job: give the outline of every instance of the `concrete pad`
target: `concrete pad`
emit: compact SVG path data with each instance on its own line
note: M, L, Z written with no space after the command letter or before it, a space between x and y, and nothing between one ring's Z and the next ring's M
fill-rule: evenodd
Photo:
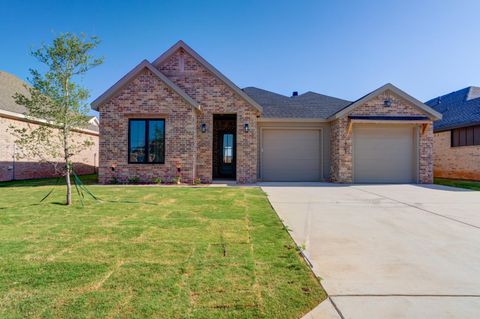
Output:
M337 312L333 306L330 300L331 299L326 299L310 312L303 317L301 318L304 319L341 319L340 315Z
M372 192L380 196L385 196L391 199L415 206L453 219L480 227L480 199L479 192L470 190L438 185L361 185L356 187L364 191Z
M331 297L353 295L366 297L373 295L410 295L415 301L410 302L413 308L420 307L423 301L416 301L417 295L440 296L454 296L448 307L469 307L477 302L475 298L462 301L463 296L480 297L480 247L480 230L476 225L480 220L480 192L459 191L455 189L432 186L400 185L354 185L311 184L290 186L272 185L262 187L280 217L291 229L292 236L298 245L306 245L306 254L313 265L315 273L323 279L322 284ZM406 303L404 299L395 301L398 304ZM436 298L433 302L444 300ZM420 316L408 318L425 318Z
M457 297L334 297L333 299L345 319L374 319L397 318L423 318L446 319L458 318L465 319L475 319L479 318L480 298L466 297L459 298Z

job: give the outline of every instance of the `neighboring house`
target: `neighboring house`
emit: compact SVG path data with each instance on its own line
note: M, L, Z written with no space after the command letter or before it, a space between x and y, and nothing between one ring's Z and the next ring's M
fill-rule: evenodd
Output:
M0 181L50 177L56 176L53 166L47 163L43 163L35 158L17 159L15 154L19 152L18 148L15 144L15 138L9 131L9 127L13 125L18 128L36 127L38 125L44 125L46 121L29 119L23 114L27 111L23 106L17 105L12 96L17 92L28 96L28 91L25 87L25 82L13 75L6 72L0 71ZM98 121L95 117L91 117L89 127L79 130L75 134L81 139L89 138L95 143L90 148L75 156L73 160L75 171L80 174L85 174L94 173L98 164Z
M480 87L475 87L471 86L430 100L425 103L444 115L441 120L434 122L434 173L435 177L439 177L459 179L480 180Z
M133 176L148 183L157 177L167 179L180 175L186 183L198 178L207 183L217 179L233 179L240 183L252 183L258 181L315 181L393 183L432 183L432 154L433 138L432 121L442 118L439 113L390 84L385 85L354 102L310 92L299 95L295 92L289 97L252 87L240 89L181 40L151 63L145 59L91 104L101 114L99 182L126 181Z

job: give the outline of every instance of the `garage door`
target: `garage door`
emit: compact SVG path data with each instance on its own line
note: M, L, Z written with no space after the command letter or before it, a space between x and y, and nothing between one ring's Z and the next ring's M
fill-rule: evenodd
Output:
M261 172L263 181L319 181L321 178L321 160L320 141L321 131L317 129L264 129L262 135Z
M416 167L415 163L416 153L415 132L413 126L399 125L388 126L372 125L354 125L353 134L354 181L361 183L410 183L416 181Z

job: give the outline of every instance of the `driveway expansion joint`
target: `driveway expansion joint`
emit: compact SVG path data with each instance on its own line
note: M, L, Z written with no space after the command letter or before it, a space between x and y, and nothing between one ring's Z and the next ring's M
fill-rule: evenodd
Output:
M382 198L386 199L405 205L433 215L452 221L471 227L478 229L480 229L480 227L469 223L458 220L454 218L443 215L423 208L416 206L416 205L400 201L393 198L370 191L354 187L352 187L356 190L374 195L378 196Z
M335 295L329 294L330 299L331 298L346 297L428 297L437 297L454 298L458 297L459 298L480 298L480 294L457 294L453 295L449 294L333 294Z

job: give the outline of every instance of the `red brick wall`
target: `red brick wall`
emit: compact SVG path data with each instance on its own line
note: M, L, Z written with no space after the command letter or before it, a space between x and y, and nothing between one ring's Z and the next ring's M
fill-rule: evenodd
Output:
M476 180L480 180L480 146L473 146L451 147L451 131L445 131L434 134L434 146L433 150L434 156L434 176L438 177L458 179Z
M337 182L350 183L353 181L352 142L352 132L348 133L348 115L397 115L422 116L426 114L411 103L403 99L392 92L387 91L358 107L348 114L332 122L331 127L331 180ZM423 134L420 134L419 143L419 157L418 161L419 173L419 181L422 183L433 183L433 128L431 122ZM392 99L392 106L387 108L383 106L385 99Z
M202 111L195 110L176 93L168 87L149 71L145 70L127 85L109 101L100 106L100 120L102 124L100 132L100 159L99 178L101 183L109 183L114 177L121 182L127 181L129 177L137 177L144 182L150 182L157 177L175 176L177 162L182 166L182 180L191 183L196 176L204 182L211 182L212 174L213 114L237 114L237 181L243 183L256 181L257 143L257 132L256 125L257 111L218 78L182 50L175 53L159 67L160 71L168 77L201 105ZM166 118L166 143L165 164L128 164L128 119L136 117ZM250 124L250 132L246 133L243 129L244 122ZM207 132L202 134L200 126L204 122L207 126ZM115 171L111 170L112 165L116 166Z
M43 163L37 158L31 158L13 159L14 152L18 153L20 148L14 146L16 138L9 132L9 126L12 125L19 128L28 127L34 128L38 126L36 124L10 118L0 117L0 181L41 178L52 177L56 176L55 171L52 165L47 163ZM82 140L89 139L95 144L73 157L73 163L75 171L79 174L89 174L94 173L98 163L98 135L77 133L74 133L75 139ZM48 160L55 160L60 161L60 159L51 158Z
M100 156L99 179L100 183L110 183L114 177L120 182L127 182L130 177L137 177L143 182L152 182L156 177L164 179L168 177L172 178L177 175L177 165L181 165L181 176L183 181L191 183L196 175L196 112L191 105L187 104L179 95L167 86L150 71L145 69L134 79L123 88L118 94L105 104L100 106ZM128 164L128 123L130 118L165 118L165 164ZM112 165L116 166L115 171L111 171Z
M258 111L249 104L222 81L209 71L183 50L179 50L159 66L160 71L168 77L201 105L202 111L197 118L197 134L198 140L197 165L198 175L203 181L210 182L212 177L213 114L237 114L237 181L241 183L250 183L256 181L257 171L257 119ZM207 133L201 133L199 128L202 123L207 124ZM250 132L244 132L244 123L249 123Z

